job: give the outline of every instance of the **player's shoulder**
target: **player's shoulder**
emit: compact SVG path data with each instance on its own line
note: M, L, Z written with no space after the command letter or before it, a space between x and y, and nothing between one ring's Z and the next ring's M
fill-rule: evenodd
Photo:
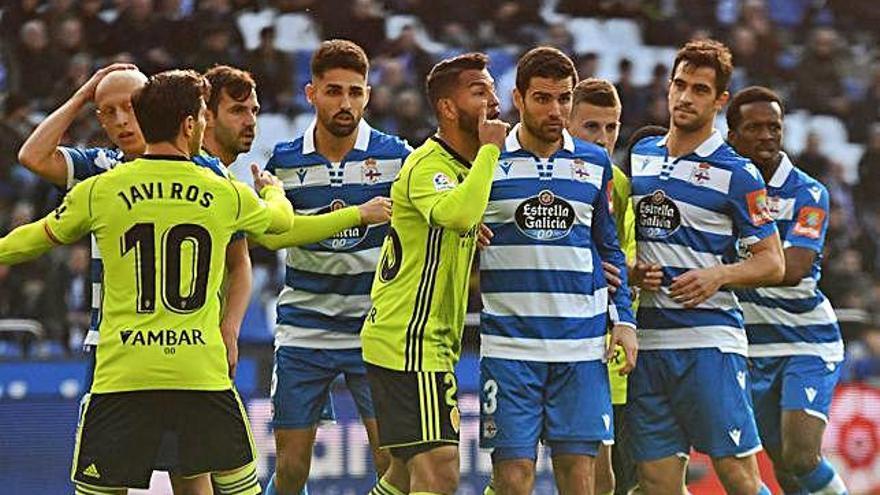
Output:
M420 146L414 150L407 158L404 165L406 169L424 168L428 167L433 168L445 168L453 166L456 157L439 142L435 139L429 138Z
M368 154L391 158L404 158L413 152L413 148L403 139L397 136L385 133L372 127L370 130L370 138L367 150Z
M795 164L792 168L785 185L795 196L808 202L811 200L817 204L828 201L829 194L826 186L799 168Z
M741 155L727 142L722 142L710 155L705 158L707 162L716 167L730 171L734 177L741 176L748 176L757 181L764 182L759 169L753 164L751 160Z
M113 168L124 161L125 157L121 149L109 147L67 147L63 146L59 148L64 156L75 164L82 163L92 165L100 169L109 170Z
M650 135L644 137L633 143L631 150L631 154L636 155L648 155L653 156L666 154L660 143L665 139L665 135Z
M276 168L293 168L308 164L303 152L304 144L304 139L302 136L291 141L284 141L276 143L273 149L271 159Z
M207 169L216 175L223 178L231 178L228 170L218 158L205 154L198 154L193 156L191 161L200 167Z
M611 168L611 162L606 150L602 147L594 143L574 137L572 137L572 142L570 154L573 159L580 159L590 163L606 165Z

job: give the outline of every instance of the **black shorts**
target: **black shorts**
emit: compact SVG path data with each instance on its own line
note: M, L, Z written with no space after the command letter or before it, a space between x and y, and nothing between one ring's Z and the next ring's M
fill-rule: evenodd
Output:
M90 394L83 399L77 431L72 481L100 487L148 488L153 469L170 470L173 474L187 477L212 472L235 470L251 463L255 457L251 432L244 408L236 392L232 389L224 391L193 391L167 390ZM162 462L157 461L162 451Z
M406 460L414 455L444 444L459 444L460 414L457 403L457 383L454 372L406 372L388 369L367 363L366 368L379 428L380 446L391 450L392 455Z

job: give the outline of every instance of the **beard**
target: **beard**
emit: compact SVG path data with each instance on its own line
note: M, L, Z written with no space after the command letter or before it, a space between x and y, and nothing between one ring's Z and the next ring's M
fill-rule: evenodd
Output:
M712 118L711 116L705 116L694 113L690 113L684 118L676 116L675 108L672 112L672 121L675 127L687 132L694 132L704 127Z
M527 113L523 112L521 120L523 125L528 131L532 135L547 143L554 143L562 139L562 133L565 123L563 120L542 122L536 120L530 117ZM550 127L550 124L558 124L558 129L554 129Z
M331 118L327 119L322 122L325 128L334 136L340 138L349 136L358 128L361 119L355 116L351 112L345 111L340 111ZM336 117L348 115L351 119L350 122L340 122Z
M479 115L473 115L460 108L459 107L458 128L465 133L474 136L478 136L479 132L478 128L479 124Z

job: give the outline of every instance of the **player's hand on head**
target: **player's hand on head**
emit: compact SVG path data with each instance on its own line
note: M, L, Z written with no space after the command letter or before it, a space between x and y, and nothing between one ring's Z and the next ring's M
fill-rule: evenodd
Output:
M660 265L646 263L639 260L630 272L629 282L631 286L638 287L644 290L654 291L659 290L662 284L663 277L663 273Z
M103 67L95 72L80 88L77 92L79 95L90 101L94 99L96 88L106 75L112 72L122 70L135 70L139 69L136 65L128 63L116 63Z
M262 172L256 164L251 164L251 170L255 189L258 193L265 187L270 186L283 187L282 181L269 172L264 170Z
M719 290L722 284L721 272L718 269L710 268L691 270L674 278L670 287L670 296L677 302L687 308L693 308L706 301Z
M481 145L491 144L495 144L499 149L503 149L504 142L508 132L510 125L498 119L487 119L487 109L484 105L480 111L478 125L478 132L479 140Z
M392 203L389 197L377 196L367 202L362 204L358 207L360 215L361 224L366 225L371 225L384 223L390 221L392 210Z
M610 263L602 261L603 270L608 286L609 292L614 293L621 287L622 283L621 274L619 268Z
M478 230L477 237L477 245L480 250L487 248L491 243L491 241L494 236L494 234L490 228L484 224L481 223Z
M618 345L624 350L626 362L619 372L620 376L628 375L636 366L638 350L638 341L635 329L630 326L617 324L612 327L611 335L606 350L606 360L611 360L614 356L616 348Z

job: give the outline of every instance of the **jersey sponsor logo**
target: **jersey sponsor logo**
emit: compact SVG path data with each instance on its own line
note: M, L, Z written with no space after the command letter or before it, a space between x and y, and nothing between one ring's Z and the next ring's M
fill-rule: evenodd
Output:
M318 242L318 244L324 247L335 250L340 251L351 249L355 247L363 241L368 233L369 227L361 225L345 229L324 240ZM335 199L326 207L318 211L318 214L329 213L345 208L347 205L343 199Z
M661 190L656 190L651 195L643 197L636 206L636 226L645 237L656 239L660 239L668 237L677 231L681 224L681 214L676 204Z
M705 185L711 181L711 172L712 166L707 163L703 162L698 164L694 165L693 169L689 178L689 182L698 185Z
M382 176L382 172L379 169L377 162L374 158L368 158L363 164L361 169L362 177L362 183L369 184L376 184Z
M196 329L166 329L162 330L124 330L120 332L120 337L122 344L134 347L143 346L152 346L154 345L167 347L199 345L205 346L207 345L203 338L202 330Z
M793 233L796 235L813 239L820 238L822 225L825 218L825 212L822 208L810 207L803 207L800 211L796 222L793 227Z
M746 199L750 220L752 224L759 226L773 221L773 217L771 216L766 189L760 189L762 190L752 191L746 195Z
M452 179L442 172L439 172L434 175L433 180L435 191L445 191L449 190L454 189L455 185Z
M384 284L396 278L401 268L403 259L402 246L399 235L393 227L389 227L385 242L383 247L382 256L379 266L379 278Z
M519 230L529 238L542 241L551 241L565 238L571 231L575 221L574 207L564 199L555 195L552 191L544 189L538 195L527 199L518 206L515 213L515 222Z

